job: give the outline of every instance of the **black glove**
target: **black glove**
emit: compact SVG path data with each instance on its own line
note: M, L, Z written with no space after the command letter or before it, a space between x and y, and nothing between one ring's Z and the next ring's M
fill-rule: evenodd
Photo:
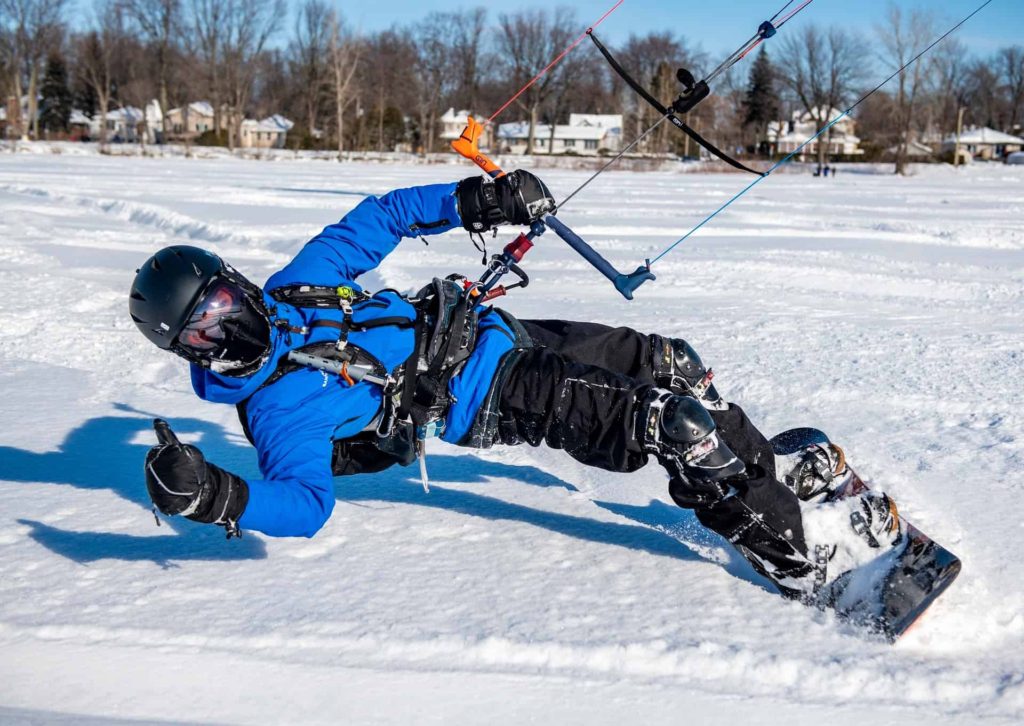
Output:
M525 170L517 170L493 180L481 176L469 177L458 184L456 192L459 213L464 227L471 232L485 232L501 224L529 224L555 208L555 200L546 186L538 177Z
M248 485L241 478L207 462L199 449L191 445L181 445L165 420L154 419L154 428L160 443L148 451L145 462L145 475L148 492L155 507L168 516L181 515L194 521L222 525L228 529L229 536L238 533L236 524L246 507L248 500Z

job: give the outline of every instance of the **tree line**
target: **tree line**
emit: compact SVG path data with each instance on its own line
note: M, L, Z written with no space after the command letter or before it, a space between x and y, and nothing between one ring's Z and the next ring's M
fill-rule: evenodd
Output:
M39 139L66 132L72 106L93 117L123 106L143 107L156 98L165 117L169 109L199 100L209 101L214 111L214 139L233 147L238 143L242 119L280 113L295 122L288 146L388 151L402 143L421 151L440 150L439 117L448 106L488 115L575 38L583 24L573 10L562 7L491 13L484 8L432 13L414 22L371 33L357 33L328 1L315 0L97 0L84 20L72 25L70 0L0 0L0 90L5 98L28 98L17 134ZM821 127L835 108L840 110L937 36L944 19L931 9L902 10L894 5L883 23L863 31L811 24L781 36L752 62L736 66L716 84L713 95L689 114L688 122L723 147L754 155L776 153L768 142L768 126L800 110ZM858 109L858 132L870 152L895 147L898 166L914 138L953 131L962 108L965 122L1019 133L1024 114L1024 48L1009 46L988 57L972 56L958 40L947 40ZM528 121L530 150L551 142L536 131L541 124L564 123L570 112L623 114L623 138L631 139L657 120L656 112L635 96L586 43L520 96L498 121ZM698 75L717 60L670 30L633 35L613 49L624 67L666 102L679 93L674 70L683 66ZM665 124L641 144L640 151L695 154L689 140Z

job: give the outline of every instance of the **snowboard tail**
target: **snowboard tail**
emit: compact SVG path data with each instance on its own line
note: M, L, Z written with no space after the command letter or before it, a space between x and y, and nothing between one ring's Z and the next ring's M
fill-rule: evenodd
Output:
M909 630L932 604L953 582L961 570L961 562L954 554L933 540L912 524L903 519L905 530L903 542L869 562L845 573L820 591L810 602L820 608L833 610L842 620L878 633L893 643ZM817 429L801 428L784 432L770 440L776 454L785 456L812 445L831 443L826 435ZM870 487L850 468L851 475L830 497L831 501L860 495Z

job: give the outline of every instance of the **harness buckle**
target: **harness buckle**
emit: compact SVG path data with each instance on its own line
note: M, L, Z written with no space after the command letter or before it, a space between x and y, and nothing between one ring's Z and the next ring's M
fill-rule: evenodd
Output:
M444 418L434 418L416 427L416 438L421 441L429 438L442 436L445 431L446 425Z

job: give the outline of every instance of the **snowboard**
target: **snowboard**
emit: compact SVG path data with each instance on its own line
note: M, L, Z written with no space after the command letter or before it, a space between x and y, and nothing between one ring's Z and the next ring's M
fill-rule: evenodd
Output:
M820 608L833 610L841 620L884 636L890 642L895 642L913 626L929 607L953 582L961 570L961 562L955 555L901 517L906 530L901 542L875 559L845 573L821 590L808 602ZM797 428L778 434L770 442L777 456L787 456L811 445L831 443L826 434L814 428ZM830 501L859 495L870 488L847 464L850 474L836 491L829 496Z

